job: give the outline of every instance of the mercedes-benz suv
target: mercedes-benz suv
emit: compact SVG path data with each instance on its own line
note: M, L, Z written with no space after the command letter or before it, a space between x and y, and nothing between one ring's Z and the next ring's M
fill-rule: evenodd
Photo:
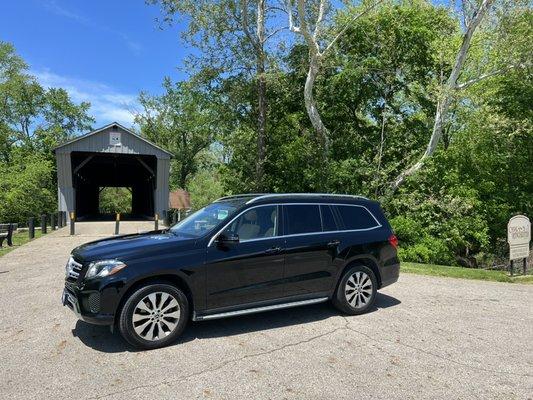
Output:
M397 281L399 274L399 262L396 249L397 240L378 203L359 196L320 194L246 194L222 198L205 207L168 229L113 237L84 244L73 250L67 265L63 302L87 323L115 326L129 343L140 348L156 348L170 344L181 334L190 320L197 321L228 317L330 301L343 313L354 315L364 313L373 307L377 290Z

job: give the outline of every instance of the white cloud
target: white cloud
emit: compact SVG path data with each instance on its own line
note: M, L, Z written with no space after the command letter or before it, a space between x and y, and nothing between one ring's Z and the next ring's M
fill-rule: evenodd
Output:
M50 87L63 88L68 92L72 100L78 103L84 101L91 103L90 114L96 119L96 123L95 127L101 126L116 121L129 128L133 123L134 117L134 113L139 107L136 94L122 93L104 83L81 79L58 75L48 70L30 71L38 80L43 87Z

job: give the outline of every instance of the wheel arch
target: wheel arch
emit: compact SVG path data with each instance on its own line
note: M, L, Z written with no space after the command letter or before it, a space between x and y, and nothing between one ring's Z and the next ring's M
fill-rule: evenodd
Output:
M348 270L354 266L359 265L365 266L371 269L374 273L378 282L378 288L380 288L382 284L382 279L380 274L378 261L371 255L359 255L350 258L346 262L337 279L335 289L335 293L342 278L347 270Z
M116 308L114 316L114 324L116 324L123 306L132 293L141 287L150 284L159 283L172 285L182 290L186 296L189 303L189 315L192 315L192 311L194 310L194 301L191 289L187 281L178 275L172 274L162 274L162 275L142 277L129 286L123 294Z

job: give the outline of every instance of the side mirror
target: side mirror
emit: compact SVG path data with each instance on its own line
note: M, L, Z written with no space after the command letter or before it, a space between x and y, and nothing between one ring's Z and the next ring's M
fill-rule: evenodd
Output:
M239 243L239 236L236 234L231 234L227 235L225 234L221 234L217 237L216 242L220 245L233 245Z

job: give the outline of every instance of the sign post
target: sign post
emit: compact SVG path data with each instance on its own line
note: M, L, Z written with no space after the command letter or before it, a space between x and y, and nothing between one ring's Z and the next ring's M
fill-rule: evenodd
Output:
M509 256L510 262L510 268L511 276L513 273L514 265L514 261L522 259L523 261L523 272L525 275L527 268L527 259L529 256L529 246L531 238L531 224L528 218L523 215L518 215L511 218L508 223L507 229L508 241L510 248Z

